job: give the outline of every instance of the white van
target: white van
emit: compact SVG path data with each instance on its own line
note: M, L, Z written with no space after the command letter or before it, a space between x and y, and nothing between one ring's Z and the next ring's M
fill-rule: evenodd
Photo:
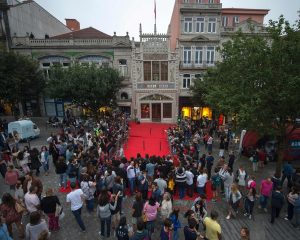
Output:
M18 121L10 122L8 125L8 133L12 133L15 131L18 133L20 140L36 138L37 137L40 135L40 130L35 123L34 123L30 120L20 120Z

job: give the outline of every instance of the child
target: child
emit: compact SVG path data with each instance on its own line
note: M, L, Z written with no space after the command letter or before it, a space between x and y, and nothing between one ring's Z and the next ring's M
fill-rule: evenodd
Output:
M175 207L173 210L173 211L170 215L170 220L172 221L173 227L173 240L178 240L179 238L178 233L178 229L181 228L181 224L178 217L179 212L179 208Z

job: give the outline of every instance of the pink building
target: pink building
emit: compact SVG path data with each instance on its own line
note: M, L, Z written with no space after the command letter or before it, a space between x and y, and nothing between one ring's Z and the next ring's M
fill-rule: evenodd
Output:
M222 13L222 26L225 27L234 27L238 25L240 23L249 19L259 24L263 24L264 22L264 18L268 13L269 10L263 9L254 9L234 8L222 8L221 15Z
M175 0L174 8L168 30L168 34L170 37L170 47L172 51L177 50L179 58L179 74L178 83L179 89L178 110L182 117L189 117L196 120L202 117L212 117L212 111L204 106L200 106L192 102L190 88L193 84L194 79L201 78L205 73L209 67L213 67L217 61L221 61L217 48L230 39L233 33L241 29L246 32L250 32L249 23L249 19L254 26L257 33L265 33L263 25L265 16L267 15L269 10L263 9L224 8L222 8L222 4L220 0Z

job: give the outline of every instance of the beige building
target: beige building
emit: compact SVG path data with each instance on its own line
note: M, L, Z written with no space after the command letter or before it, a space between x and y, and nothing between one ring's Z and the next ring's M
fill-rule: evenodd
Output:
M195 120L205 117L212 118L213 114L211 109L192 100L190 89L195 79L203 77L209 67L214 67L217 61L221 61L217 48L230 39L233 33L239 30L250 33L249 22L254 26L254 33L265 34L263 23L264 18L269 10L251 9L222 8L221 0L175 0L173 11L167 34L157 34L155 25L154 33L148 34L142 32L142 28L140 24L140 40L135 42L134 39L130 40L128 33L124 36L119 36L115 33L111 36L91 27L80 30L80 23L74 19L66 19L66 25L60 22L43 8L33 1L27 1L20 3L15 0L11 0L0 20L0 38L9 40L10 48L38 60L46 76L48 76L50 67L57 64L67 67L76 62L83 64L89 64L93 63L99 66L107 65L118 69L123 77L124 86L117 96L119 108L131 115L132 119L138 119L142 122L158 122L175 123L179 117L189 117ZM65 111L69 104L59 99L50 99L46 97L36 97L23 103L24 114L52 116L64 116ZM22 23L21 18L27 20Z
M12 37L12 49L38 60L47 78L49 75L50 66L59 65L67 67L76 62L80 64L95 64L98 66L108 66L113 67L119 70L122 77L124 86L117 97L119 101L119 105L122 110L130 113L131 109L131 102L132 88L130 79L132 47L128 34L124 36L118 36L115 34L111 36L91 27L80 30L76 29L72 32L59 35L44 39L32 39L28 37ZM46 97L38 100L32 99L25 103L24 110L25 114L35 109L39 109L41 115L63 117L66 109L71 103L58 99L50 99ZM39 115L39 112L33 112L32 115ZM39 107L33 104L39 102Z
M165 123L175 122L178 116L178 63L178 55L176 50L171 51L169 36L166 34L157 34L155 29L153 34L142 33L142 27L140 24L140 41L135 44L132 50L132 95L133 117L138 119L142 122L167 122Z

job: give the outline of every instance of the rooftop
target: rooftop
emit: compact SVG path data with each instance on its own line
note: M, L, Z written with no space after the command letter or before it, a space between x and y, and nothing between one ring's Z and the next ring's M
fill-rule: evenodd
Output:
M54 36L49 39L112 39L112 36L111 36L96 29L91 27L90 27L79 30L55 36Z

